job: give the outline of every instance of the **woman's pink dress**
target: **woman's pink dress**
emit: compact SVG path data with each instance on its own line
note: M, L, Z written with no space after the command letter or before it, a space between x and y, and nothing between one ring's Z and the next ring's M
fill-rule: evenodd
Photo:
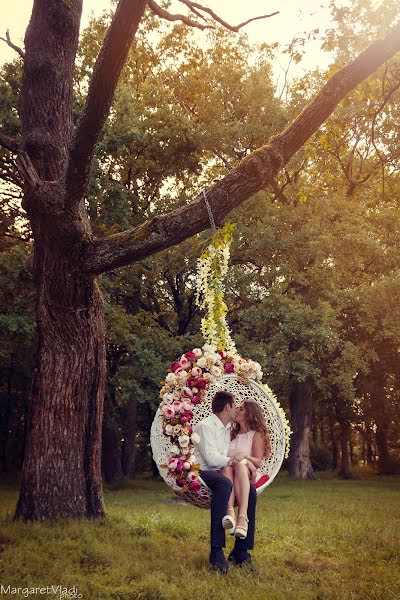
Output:
M247 431L249 432L238 434L230 443L230 448L228 454L229 457L233 457L240 452L246 455L252 455L252 451L253 439L256 432L253 430ZM262 475L259 469L257 469L256 476L256 482Z

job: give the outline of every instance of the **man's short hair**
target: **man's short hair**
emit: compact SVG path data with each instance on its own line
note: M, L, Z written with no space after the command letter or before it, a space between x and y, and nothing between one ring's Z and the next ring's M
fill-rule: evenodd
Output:
M212 411L217 414L222 412L227 404L228 404L232 407L235 401L233 394L229 392L221 391L217 391L212 400Z

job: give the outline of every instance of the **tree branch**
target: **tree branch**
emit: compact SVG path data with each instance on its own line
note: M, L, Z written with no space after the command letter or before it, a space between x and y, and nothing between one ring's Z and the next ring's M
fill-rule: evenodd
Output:
M269 18L279 13L279 11L276 11L267 15L259 16L251 18L240 24L236 26L231 25L225 21L220 17L211 9L207 7L197 3L190 0L178 0L182 3L188 7L193 13L199 14L198 11L202 11L210 15L214 21L220 24L225 28L229 30L234 32L238 32L241 28L254 21L257 20Z
M7 45L13 49L19 54L22 59L25 59L25 54L23 50L19 47L12 43L11 39L10 38L9 30L7 28L6 34L6 38L0 37L0 41L1 40L8 44Z
M44 185L44 182L40 178L30 158L26 152L20 151L16 160L16 165L21 176L25 183L27 183L31 188L35 189Z
M336 72L296 119L280 134L271 138L268 143L243 159L240 164L222 179L207 190L207 196L216 222L221 223L226 215L234 208L271 183L278 172L327 118L333 111L339 102L357 85L400 50L400 21L384 39L373 43L353 61ZM204 201L203 192L190 203L163 215L154 217L136 228L102 239L96 239L88 245L82 260L82 267L84 271L98 274L137 261L180 242L209 227L209 219Z
M120 0L113 19L96 61L88 92L85 106L78 123L72 143L66 177L66 205L75 212L89 182L91 163L98 138L108 116L119 76L124 64L145 8L146 0Z
M180 21L189 26L197 28L203 30L208 28L212 28L212 25L199 23L182 14L172 14L167 11L161 7L153 0L147 0L147 4L152 11L157 15L163 19L167 20L171 22Z

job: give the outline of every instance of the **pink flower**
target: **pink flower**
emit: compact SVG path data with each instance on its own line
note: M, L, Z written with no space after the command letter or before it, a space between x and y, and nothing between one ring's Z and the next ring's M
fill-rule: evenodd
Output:
M184 401L182 405L185 412L186 411L192 412L192 402L188 401Z
M190 471L187 475L187 480L190 482L195 481L197 480L197 476L195 472L194 471Z
M193 431L193 429L191 425L190 425L187 426L188 434L191 435Z
M178 464L178 458L174 457L170 457L167 461L167 465L170 470L175 470L175 469Z
M195 480L189 483L189 489L192 491L196 492L200 490L201 489L201 485L199 481Z
M179 421L180 421L181 426L182 425L186 425L187 421L188 423L188 418L185 416L181 416Z
M175 414L175 409L173 405L163 405L161 408L162 412L164 413L165 417L170 418L174 416Z
M223 351L219 350L218 349L216 353L220 355L221 358L224 358L225 355Z
M175 468L175 472L178 473L182 473L184 469L184 462L182 460L178 460L178 462Z
M192 405L197 405L201 402L201 398L200 400L199 396L196 395L192 397L191 401Z
M187 420L187 422L190 422L192 420L193 416L192 412L191 411L187 411L185 410L183 414L183 415Z
M188 352L186 352L185 355L186 358L191 361L196 361L197 357L195 356L197 355L193 353L195 352L190 351Z
M189 387L193 387L195 385L196 379L194 376L189 376L186 381L186 385Z
M170 370L175 373L179 368L180 370L180 363L177 361L175 361L171 363Z
M183 357L179 362L180 367L185 370L190 366L190 361L185 357Z
M179 487L183 487L186 483L186 479L181 477L182 478L176 479L176 483Z
M232 363L227 363L224 368L224 370L226 374L230 374L234 372L234 364Z
M174 401L172 404L172 406L174 410L174 414L179 414L182 410L182 403L179 401Z
M192 391L189 387L186 386L182 388L182 392L181 393L182 397L186 398L190 398L193 396L193 392Z
M207 381L203 378L199 378L196 383L196 387L200 389L203 388L205 388L207 385Z
M191 371L192 376L197 377L201 376L202 374L202 369L199 367L193 367Z

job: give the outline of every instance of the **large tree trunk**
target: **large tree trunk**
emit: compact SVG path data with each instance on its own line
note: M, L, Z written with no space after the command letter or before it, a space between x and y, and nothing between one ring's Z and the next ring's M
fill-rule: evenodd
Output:
M95 274L82 272L80 261L84 248L93 238L84 203L84 195L89 176L94 147L109 110L118 78L145 6L145 0L121 0L95 69L88 96L96 105L84 111L73 138L73 73L78 41L82 1L35 0L31 18L25 37L25 56L20 108L22 138L18 164L25 181L23 205L31 223L35 246L31 265L36 287L37 336L31 401L21 489L14 519L29 520L51 518L59 515L65 517L103 517L105 513L102 493L101 464L102 415L106 373L104 304ZM97 102L101 89L103 93L102 102Z
M313 383L311 378L307 376L307 379L303 382L296 381L290 396L291 426L293 433L291 439L291 446L288 461L288 468L290 476L297 479L315 479L315 475L310 460L310 444L312 413L312 397Z
M35 364L22 482L15 518L27 520L50 518L59 515L65 517L89 517L105 515L102 493L101 474L101 428L106 369L105 358L104 304L97 282L93 277L83 276L69 270L64 261L51 255L49 251L41 253L37 250L40 257L37 297L37 332Z

